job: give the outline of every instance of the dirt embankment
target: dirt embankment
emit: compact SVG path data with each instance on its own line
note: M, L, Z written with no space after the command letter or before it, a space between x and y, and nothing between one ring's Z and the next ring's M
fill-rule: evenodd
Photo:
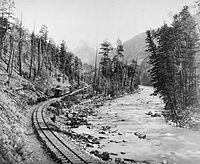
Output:
M0 83L0 143L0 164L9 163L31 163L35 164L35 163L39 164L46 163L54 163L45 153L42 149L33 132L31 124L31 115L33 111L32 105L36 103L37 99L44 96L44 93L31 82L21 77L14 75L10 81L10 85L6 84L7 76L4 72L1 72Z

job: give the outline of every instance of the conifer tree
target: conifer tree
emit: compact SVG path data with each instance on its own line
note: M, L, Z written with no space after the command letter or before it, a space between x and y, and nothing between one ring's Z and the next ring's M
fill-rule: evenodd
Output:
M123 86L124 71L123 66L124 68L123 59L124 55L123 54L124 50L122 42L119 38L117 41L117 45L116 49L118 61L117 59L117 74L118 80L117 78L118 84L118 88L119 86L122 90Z
M32 71L33 63L35 56L34 51L35 53L35 45L36 47L35 43L36 45L35 40L35 36L34 31L31 35L31 56L30 63L29 76L29 80L31 77Z
M100 63L100 67L101 79L101 87L104 88L104 93L107 93L108 88L110 88L111 82L111 75L112 69L111 64L111 60L109 56L110 51L112 50L112 46L111 45L108 41L104 41L101 45L99 54L103 54L102 55Z
M76 56L74 60L74 76L76 77L74 77L78 84L79 87L80 84L80 80L82 68L82 64L81 59L80 59Z
M150 71L152 78L152 82L155 89L154 94L159 94L166 104L165 108L168 113L167 117L173 121L179 123L185 116L184 114L188 107L196 103L196 85L197 81L195 63L195 56L197 51L197 47L198 37L196 30L196 24L194 19L189 12L187 6L185 6L182 11L174 16L173 22L171 27L164 25L156 31L147 31L147 36L146 40L147 44L147 50L150 54L149 61L153 66Z

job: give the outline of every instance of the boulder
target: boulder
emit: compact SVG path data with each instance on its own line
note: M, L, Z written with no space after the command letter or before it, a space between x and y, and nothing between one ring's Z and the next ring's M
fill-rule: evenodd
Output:
M108 152L104 152L100 155L102 159L102 160L107 161L110 159L110 156Z

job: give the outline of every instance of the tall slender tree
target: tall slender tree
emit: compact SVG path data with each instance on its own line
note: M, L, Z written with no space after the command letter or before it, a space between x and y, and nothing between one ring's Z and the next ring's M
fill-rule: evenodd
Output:
M170 27L165 24L160 28L156 31L147 31L147 36L146 40L147 44L147 51L150 52L150 62L153 66L150 70L152 78L152 82L155 89L154 94L159 94L162 98L166 104L165 108L168 112L167 116L174 121L179 123L185 117L184 114L188 107L196 103L196 86L197 80L195 64L195 57L197 50L198 36L196 30L196 24L194 19L189 12L186 5L181 12L175 15L172 25Z

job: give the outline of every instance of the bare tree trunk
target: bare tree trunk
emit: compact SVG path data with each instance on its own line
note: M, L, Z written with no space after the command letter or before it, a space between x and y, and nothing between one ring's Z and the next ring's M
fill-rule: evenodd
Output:
M18 45L19 53L19 75L22 76L22 46L23 42L22 33L22 28L20 28L19 36L20 36Z
M32 38L31 47L31 56L30 65L29 76L29 80L31 78L32 70L33 61L34 49L34 40L33 39L35 38Z
M8 62L7 67L7 71L9 74L10 65L12 57L13 47L13 39L11 35L10 38L10 53Z
M38 50L38 66L37 75L40 75L40 70L41 72L40 68L41 70L40 65L41 61L40 57L41 43L41 39L39 37Z
M8 75L8 85L10 85L10 80L12 75L14 63L14 50L13 48L11 55L12 53L12 58L11 65Z

